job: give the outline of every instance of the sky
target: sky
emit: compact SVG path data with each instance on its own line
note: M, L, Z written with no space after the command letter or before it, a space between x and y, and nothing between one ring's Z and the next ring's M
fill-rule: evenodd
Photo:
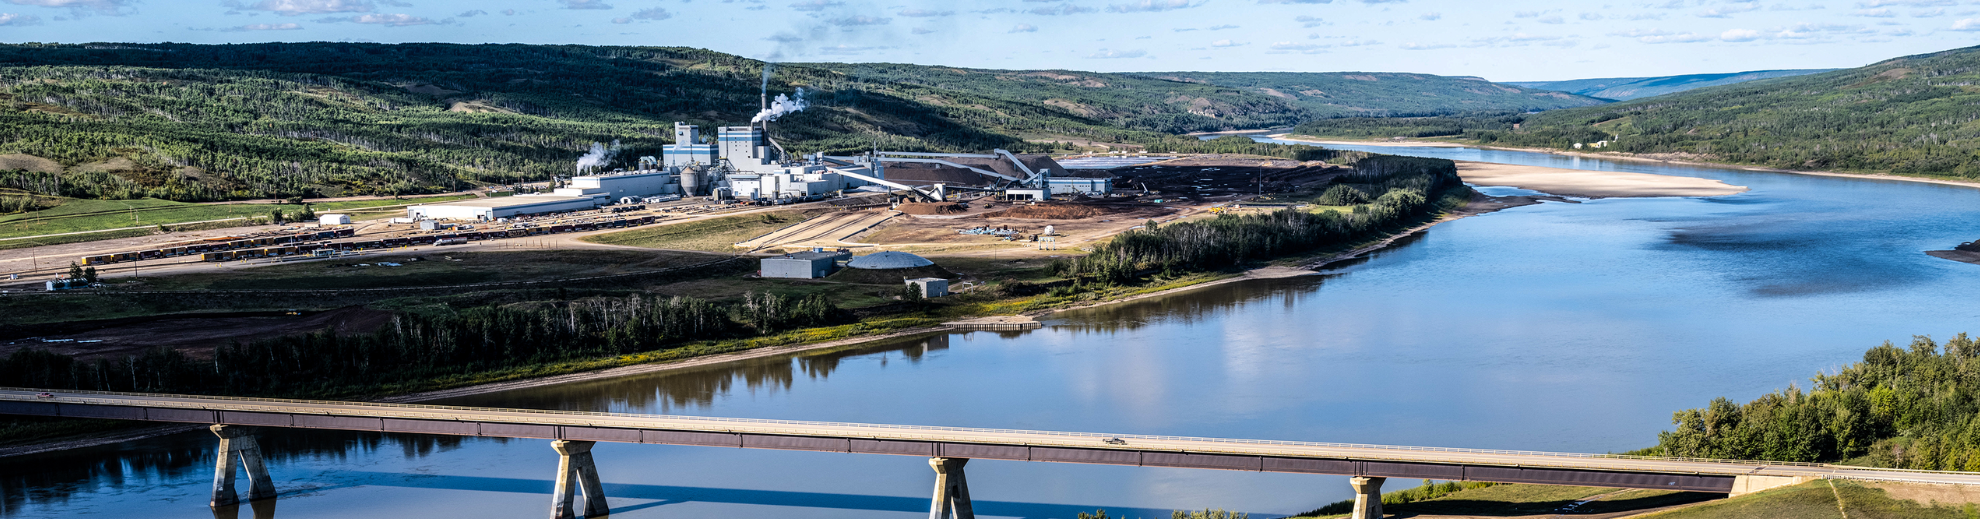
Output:
M224 43L323 41L579 44L696 47L772 61L898 62L983 68L1127 71L1383 71L1483 77L1497 82L1647 76L1774 69L1856 67L1899 56L1977 45L1980 40L1980 0L1645 0L1631 1L1475 0L506 0L0 0L0 42L149 42Z

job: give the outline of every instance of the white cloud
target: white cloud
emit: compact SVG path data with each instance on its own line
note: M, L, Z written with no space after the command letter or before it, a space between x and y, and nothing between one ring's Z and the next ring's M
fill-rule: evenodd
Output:
M1209 27L1205 30L1214 31L1241 28L1237 25L1226 24L1224 25L1218 25Z
M626 24L636 22L647 22L663 20L672 18L673 14L665 9L657 7L653 7L636 11L628 17L615 18L611 21L616 24Z
M581 10L608 10L614 7L603 2L603 0L559 0L564 9Z
M1035 26L1028 24L1018 24L1010 29L1007 33L1030 33L1037 32L1037 28Z
M1427 21L1435 21L1441 19L1442 17L1441 13L1437 12L1428 12L1430 13L1425 13L1418 16L1419 19Z
M1596 21L1601 20L1604 18L1601 14L1595 13L1582 13L1577 16L1582 20L1589 21Z
M843 6L841 2L829 0L809 0L801 2L797 2L790 4L791 10L812 12L819 11L832 7Z
M1727 18L1734 14L1748 12L1760 9L1761 6L1757 3L1742 3L1708 8L1698 13L1697 16L1708 18Z
M1298 44L1288 41L1275 43L1269 46L1270 49L1282 51L1297 51L1310 53L1316 51L1327 48L1329 45L1317 44Z
M249 31L268 31L291 30L299 30L303 28L297 23L280 23L278 24L252 24L235 27L225 30L230 32Z
M1294 20L1301 23L1303 28L1312 28L1324 25L1326 24L1322 18L1306 15L1295 16Z
M1944 6L1955 6L1959 3L1954 0L1867 0L1857 2L1858 7L1871 8L1894 6L1917 7Z
M1720 36L1720 40L1730 42L1744 42L1756 40L1761 38L1760 32L1747 29L1733 29L1723 32Z
M293 16L311 14L351 13L370 12L375 8L372 2L365 0L263 0L245 5L235 0L230 0L222 5L233 9L251 11L266 11L285 16Z
M1125 4L1113 4L1106 9L1111 12L1129 13L1134 12L1159 12L1198 6L1190 0L1139 0L1141 1Z
M1556 15L1551 15L1539 18L1535 21L1546 24L1560 24L1564 23L1564 19L1560 16Z
M391 27L402 27L442 23L428 18L414 16L406 14L366 14L352 17L337 17L318 19L317 22L326 23L354 23L380 25Z
M115 15L130 14L123 10L136 2L134 0L5 0L9 4L59 8L66 8L78 14L93 12L100 14L108 14Z
M1247 45L1247 43L1239 42L1235 42L1229 39L1223 39L1211 43L1212 47L1224 48L1242 46Z
M1137 49L1133 50L1118 50L1100 49L1100 50L1086 57L1096 59L1118 59L1139 58L1147 56L1146 51Z
M829 23L842 26L861 26L884 25L891 23L891 18L886 18L858 15L830 19Z
M1980 19L1970 18L1955 21L1950 28L1956 31L1980 31Z
M31 15L22 15L14 13L0 13L0 26L16 26L35 25L39 24L39 18Z
M1885 18L1895 17L1896 13L1892 10L1887 8L1880 8L1878 9L1860 9L1854 13L1855 16Z
M896 14L904 17L940 17L953 15L954 11L938 11L922 9L905 9Z
M490 14L486 11L482 10L471 10L456 15L457 17L466 18Z
M931 34L939 31L935 30L935 29L918 27L911 30L912 34L919 35Z
M1062 4L1055 6L1036 8L1024 11L1031 14L1051 16L1056 16L1091 13L1096 12L1093 8L1072 5L1070 4Z

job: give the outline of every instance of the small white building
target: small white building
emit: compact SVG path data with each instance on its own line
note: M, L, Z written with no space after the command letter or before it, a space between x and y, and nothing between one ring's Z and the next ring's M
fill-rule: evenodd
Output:
M343 225L347 225L351 224L351 217L347 214L324 214L319 216L319 224L324 226Z
M923 298L932 298L943 297L949 295L949 281L942 278L918 278L905 280L905 283L915 287L921 294Z

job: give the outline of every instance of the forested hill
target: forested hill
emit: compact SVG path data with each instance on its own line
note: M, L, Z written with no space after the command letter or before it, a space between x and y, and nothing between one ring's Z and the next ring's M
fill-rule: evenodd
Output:
M235 45L148 44L0 45L0 195L18 190L83 197L154 197L185 201L271 197L418 193L486 183L534 180L565 172L592 142L622 141L621 163L659 152L676 120L709 126L742 124L756 111L762 62L731 55L689 48L431 44L271 43ZM1305 104L1255 89L1121 74L981 71L901 65L779 65L770 84L774 95L805 87L812 108L777 121L771 131L791 152L854 151L876 145L906 151L1063 150L1055 141L1147 144L1158 150L1200 145L1180 133L1289 125L1320 113ZM1372 95L1366 110L1386 113L1394 100Z
M1147 77L1231 87L1281 98L1307 110L1317 117L1406 117L1470 112L1513 111L1522 112L1597 105L1608 101L1580 95L1494 83L1476 77L1454 77L1406 73L1341 72L1331 73L1246 72L1163 72L1139 74Z
M1525 82L1507 82L1503 84L1545 90L1549 90L1614 100L1629 100L1685 91L1712 86L1726 85L1779 77L1787 77L1827 72L1835 69L1802 69L1798 70L1772 70L1711 74L1698 74L1656 77L1610 78Z
M1707 88L1613 104L1528 114L1402 119L1342 119L1313 121L1296 129L1296 133L1329 136L1390 137L1450 137L1490 145L1570 149L1577 143L1611 142L1604 151L1792 169L1874 172L1973 179L1980 178L1980 85L1980 46L1893 59L1860 68Z
M1056 70L987 70L893 64L810 64L871 81L916 84L945 89L1041 100L1046 104L1084 115L1140 128L1179 133L1190 131L1248 129L1291 124L1314 117L1435 115L1483 111L1524 111L1586 106L1607 102L1585 96L1496 84L1477 78L1397 73L1225 73L1203 72L1102 73ZM1167 111L1149 112L1147 107L1180 106L1186 115Z

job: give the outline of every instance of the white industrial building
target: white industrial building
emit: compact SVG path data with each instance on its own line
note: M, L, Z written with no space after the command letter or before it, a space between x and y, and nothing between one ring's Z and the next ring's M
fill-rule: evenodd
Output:
M659 170L638 171L573 177L567 185L554 190L553 195L569 197L600 197L606 200L614 200L625 197L643 197L679 193L679 186L673 174Z
M548 195L517 195L412 206L408 208L408 217L417 220L470 220L489 221L523 215L585 210L598 208L600 198L588 196L577 197Z

